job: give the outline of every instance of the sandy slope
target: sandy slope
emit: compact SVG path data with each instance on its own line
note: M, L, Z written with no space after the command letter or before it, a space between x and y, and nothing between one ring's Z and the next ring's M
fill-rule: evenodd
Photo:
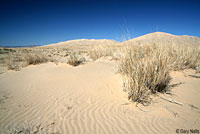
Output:
M161 32L153 32L155 33L151 33L135 38L134 38L125 42L122 43L129 44L137 44L141 45L150 44L169 45L173 44L174 45L194 45L192 46L200 45L200 39L199 37L184 35L180 36L182 35L175 35L167 33Z
M24 123L25 121L37 123L52 124L52 128L47 131L59 132L63 134L112 134L153 133L175 133L175 129L200 129L200 105L199 101L200 93L200 79L190 77L185 74L194 73L190 70L184 73L182 72L172 72L172 84L180 82L185 83L172 88L171 95L164 95L154 96L152 104L146 107L139 105L136 108L135 104L128 102L125 94L122 90L122 85L121 76L116 73L116 63L113 61L99 60L95 62L89 62L83 65L77 67L73 67L66 64L61 64L57 65L50 63L33 66L29 66L19 71L11 71L1 74L0 75L0 90L1 94L0 113L0 133L6 133L6 127ZM184 104L182 106L169 102L160 98L171 98ZM191 107L190 103L196 107Z
M53 44L43 45L45 46L40 46L40 48L42 47L46 48L47 47L53 47L62 48L71 47L69 46L73 47L73 48L78 46L79 47L85 47L99 45L109 45L114 46L112 45L120 44L120 42L114 40L104 39L78 39L76 40L72 40L61 42L60 42Z

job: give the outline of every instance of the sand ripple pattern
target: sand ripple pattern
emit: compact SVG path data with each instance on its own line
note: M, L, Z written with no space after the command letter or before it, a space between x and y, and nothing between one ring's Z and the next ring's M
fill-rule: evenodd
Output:
M0 134L8 134L8 126L23 125L24 122L54 124L48 132L58 132L62 134L135 134L150 133L154 134L159 133L174 133L177 128L186 127L182 124L188 120L181 118L176 118L167 108L154 105L147 107L142 107L143 111L131 104L124 106L124 102L128 98L124 98L122 89L118 77L115 72L112 72L114 64L101 62L94 63L75 68L57 65L41 65L39 68L35 67L19 72L11 72L7 75L5 74L0 75L0 121ZM93 69L96 67L97 65L97 69ZM9 97L5 97L6 94Z

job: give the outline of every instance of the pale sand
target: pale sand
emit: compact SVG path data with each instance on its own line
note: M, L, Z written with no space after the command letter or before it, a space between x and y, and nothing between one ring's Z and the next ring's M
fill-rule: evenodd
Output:
M175 35L167 33L161 32L153 32L155 33L151 33L132 39L124 42L122 43L129 44L133 44L142 45L151 44L168 45L185 45L196 46L200 45L200 39L199 37L184 35Z
M53 132L57 131L63 134L121 134L146 133L155 134L168 133L170 134L175 133L176 129L200 129L200 101L200 79L190 77L186 74L194 73L191 69L184 72L172 72L172 84L180 82L184 83L172 88L171 90L172 95L162 94L153 97L152 103L148 106L136 105L127 100L126 95L122 88L122 80L121 75L116 73L117 71L116 63L113 61L109 61L100 59L94 62L89 62L79 66L75 67L62 63L55 65L54 63L50 63L26 67L19 71L10 71L0 74L0 91L1 95L0 112L0 133L6 133L6 126L14 126L14 124L22 124L27 121L30 122L43 123L47 122L47 124L55 123L49 131ZM160 99L162 98L171 98L183 104L182 106ZM192 108L190 104L191 104L198 108Z

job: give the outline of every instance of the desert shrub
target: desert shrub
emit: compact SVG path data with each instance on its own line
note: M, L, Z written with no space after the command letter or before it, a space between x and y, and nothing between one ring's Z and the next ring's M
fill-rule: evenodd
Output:
M19 55L9 55L6 61L6 62L8 69L8 70L12 70L19 71L21 68L22 67L26 64L24 61L24 57Z
M38 51L31 51L27 53L20 52L13 54L9 55L6 61L7 66L9 70L15 70L17 71L21 69L21 68L26 66L29 65L33 64L34 65L48 62L49 61L53 61L51 62L55 61L53 59L49 59L47 55L46 57L42 52Z
M185 46L178 46L172 45L168 47L166 47L166 53L169 57L170 59L168 63L170 67L170 70L181 70L190 68L194 69L199 70L200 64L200 47L196 46L189 46L183 45Z
M129 93L128 94L128 99L133 101L135 102L139 102L143 104L148 104L149 100L148 96L153 93L165 91L167 86L170 81L170 77L167 62L168 64L168 56L167 56L163 54L162 53L161 49L154 49L155 46L147 46L143 47L137 46L127 46L129 47L125 48L125 53L123 57L121 58L119 66L119 70L124 76L123 82L124 90Z
M48 62L49 60L47 56L46 57L43 53L35 52L31 52L33 53L28 53L24 55L25 61L26 61L28 65L33 64L34 65Z
M192 46L180 46L182 45L177 46L171 45L167 46L161 45L157 45L152 45L141 46L131 45L127 45L122 53L124 53L120 59L119 66L119 71L124 77L123 81L124 89L128 94L129 99L135 102L140 102L143 104L147 104L149 94L166 91L168 85L170 81L169 71L176 70L181 70L190 68L195 69L198 71L200 70L200 47Z
M69 58L67 62L69 64L73 66L77 66L83 63L84 61L85 63L85 58L81 56L74 52L72 52L69 56Z
M13 60L9 61L11 60L7 61L8 70L12 70L19 71L21 69L18 63L16 62L11 61Z

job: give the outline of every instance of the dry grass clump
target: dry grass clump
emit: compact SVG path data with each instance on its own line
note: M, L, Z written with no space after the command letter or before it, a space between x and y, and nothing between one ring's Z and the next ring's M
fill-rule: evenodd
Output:
M8 69L11 70L15 70L17 71L21 69L21 68L31 64L34 65L48 62L49 61L51 60L41 52L39 51L30 51L28 52L19 52L8 56L8 58L6 62L7 64Z
M197 71L200 70L200 47L198 46L189 46L183 45L185 46L180 46L170 45L172 46L166 47L166 53L169 57L170 60L169 61L170 70L181 70L191 68L197 70Z
M119 70L124 76L124 80L123 82L124 88L128 93L128 99L135 102L139 102L145 105L149 103L149 95L157 92L161 92L166 91L168 85L170 81L170 77L169 72L171 70L179 70L189 68L198 69L200 64L200 49L192 47L186 46L161 46L157 45L137 46L130 46L130 45L125 47L124 55L121 58L119 66Z
M42 53L36 52L32 52L34 53L26 53L28 54L24 55L24 58L27 64L29 65L33 64L34 65L48 62L50 60L46 57L48 56L46 56Z
M7 64L7 60L9 57L9 55L12 55L16 53L16 50L8 48L0 48L0 66L3 66Z
M9 55L6 61L6 62L8 69L8 70L12 70L19 71L21 68L22 67L26 65L24 58L22 55Z
M72 52L69 56L69 58L67 62L69 64L73 66L77 66L85 62L85 58L80 55L76 54L78 53Z
M130 47L126 48L125 53L120 62L119 69L120 72L125 75L123 83L125 91L128 92L128 99L133 101L135 102L139 102L143 104L147 104L149 102L148 95L152 93L161 92L165 90L167 86L170 81L169 70L168 71L167 60L168 60L167 55L165 56L159 49L155 50L153 50L154 46L139 47L141 46L134 46Z
M7 63L8 70L12 70L19 71L21 68L20 64L17 62L12 61L14 60L8 60Z
M113 46L98 45L94 45L96 46L93 46L89 52L90 57L94 60L96 60L102 57L111 56L113 56L114 50Z

